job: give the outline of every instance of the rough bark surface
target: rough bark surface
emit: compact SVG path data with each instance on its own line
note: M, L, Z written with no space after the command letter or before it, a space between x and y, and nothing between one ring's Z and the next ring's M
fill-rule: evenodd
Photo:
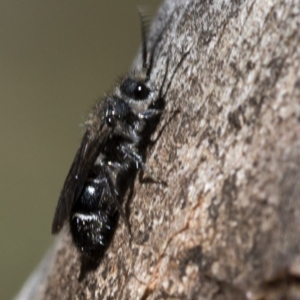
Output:
M79 282L80 261L67 229L60 235L53 251L34 280L34 286L28 299L236 299L300 299L300 29L300 0L256 1L197 0L183 1L166 0L160 9L151 29L150 43L173 13L170 25L163 34L161 48L157 55L151 80L159 87L165 72L167 57L170 61L168 80L184 51L191 51L176 73L166 98L166 107L156 134L163 128L162 133L157 142L148 152L147 163L149 169L160 178L167 181L168 186L135 182L134 196L128 205L129 222L133 233L131 246L124 223L121 219L113 240L98 269Z

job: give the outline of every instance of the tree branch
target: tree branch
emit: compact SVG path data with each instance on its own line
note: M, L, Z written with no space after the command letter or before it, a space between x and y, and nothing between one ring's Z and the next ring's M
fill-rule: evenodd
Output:
M133 198L128 204L129 222L133 236L131 247L125 226L121 219L113 241L98 269L79 282L80 260L67 229L60 235L53 251L43 266L44 273L33 285L40 287L34 291L27 285L31 298L22 293L24 299L257 299L300 299L300 140L300 9L300 0L262 1L182 1L166 0L160 9L152 27L149 39L152 43L172 13L171 24L164 33L150 80L159 87L165 73L166 61L170 60L168 79L185 51L191 51L176 73L166 96L166 107L153 140L163 128L158 140L148 151L147 166L155 174L168 183L167 187L157 184L142 184L136 179ZM135 64L141 64L140 58Z

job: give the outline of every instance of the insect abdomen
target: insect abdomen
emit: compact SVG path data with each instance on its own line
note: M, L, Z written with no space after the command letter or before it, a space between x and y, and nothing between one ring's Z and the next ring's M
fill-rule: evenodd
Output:
M107 179L101 171L101 169L94 166L93 172L94 170L97 174L94 178L89 178L80 196L77 200L71 212L69 222L74 243L81 253L93 260L101 259L101 257L111 241L117 223L118 213L114 201L112 201L108 187Z
M108 246L111 240L114 231L114 227L116 223L115 219L117 212L113 213L99 210L98 211L85 213L81 212L77 212L71 215L70 220L70 227L74 242L78 249L84 254L93 259L100 258Z

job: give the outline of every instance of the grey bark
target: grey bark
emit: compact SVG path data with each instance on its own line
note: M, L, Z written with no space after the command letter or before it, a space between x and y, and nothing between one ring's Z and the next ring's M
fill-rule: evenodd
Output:
M51 255L46 260L34 284L26 286L31 294L27 299L286 299L300 299L300 37L300 0L262 1L202 1L182 1L166 0L160 9L151 29L149 41L153 41L170 15L173 14L170 25L164 33L151 78L152 82L160 87L166 68L166 59L170 60L168 80L184 51L191 51L176 73L166 97L167 105L156 133L163 131L156 144L148 150L147 166L157 177L167 181L168 186L135 182L134 196L128 205L129 221L133 235L131 246L124 223L121 219L113 241L98 269L79 282L80 260L67 229L59 237ZM26 299L24 291L19 299ZM134 67L141 63L137 60Z

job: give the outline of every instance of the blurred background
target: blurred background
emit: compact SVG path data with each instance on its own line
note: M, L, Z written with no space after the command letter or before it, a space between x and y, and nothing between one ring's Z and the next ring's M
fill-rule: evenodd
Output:
M70 0L23 0L0 1L0 166L0 299L11 299L17 294L24 282L37 265L53 241L50 231L53 215L62 186L82 136L82 124L93 104L113 86L119 76L127 72L137 52L140 42L140 25L136 5L146 7L150 16L154 16L160 0L122 0L99 1L86 0L82 1Z

